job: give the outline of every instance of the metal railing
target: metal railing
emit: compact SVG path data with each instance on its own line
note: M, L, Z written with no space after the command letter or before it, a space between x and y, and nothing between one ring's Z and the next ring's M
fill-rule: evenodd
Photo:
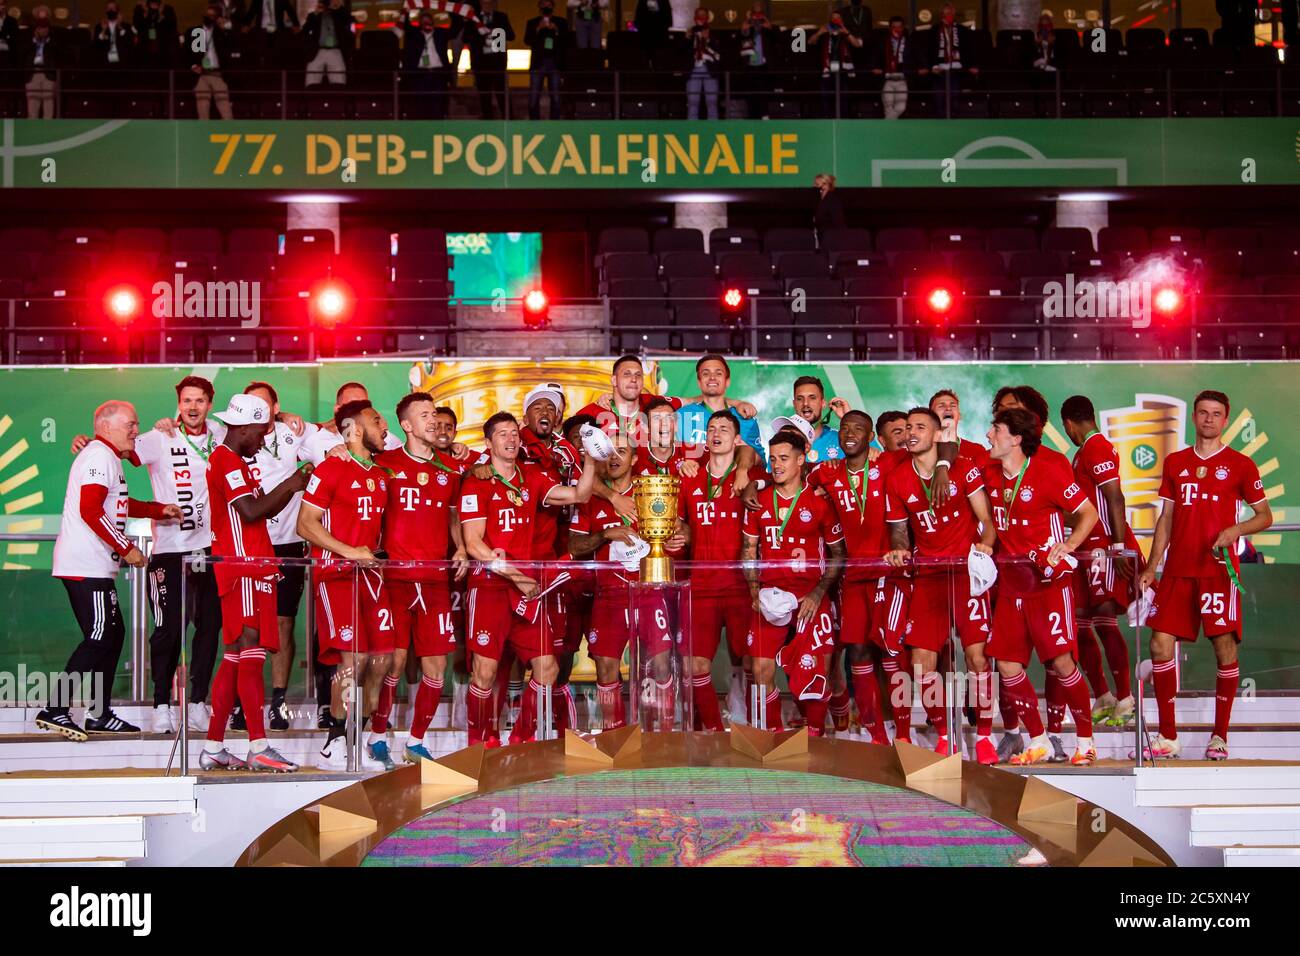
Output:
M557 81L537 96L530 89L530 74L523 71L479 71L461 76L448 69L430 77L403 70L348 70L346 83L319 82L308 87L306 69L248 69L235 65L221 72L235 119L490 119L569 118L582 120L687 118L689 62L653 71L607 70L534 71ZM1175 68L1144 66L1134 57L1109 65L1083 68L906 72L907 116L931 118L1000 118L1268 116L1300 115L1300 71L1284 67ZM719 70L712 74L706 98L715 101L718 119L881 118L883 71L863 67L850 72L815 69ZM54 85L48 95L57 118L194 118L196 75L188 70L125 68L59 68L47 72ZM30 96L47 95L29 87L31 71L0 70L0 109L6 116L25 115Z
M77 364L236 361L305 361L344 356L455 354L461 337L550 330L605 335L608 350L666 353L722 350L731 354L797 359L807 357L889 361L943 357L1049 359L1057 355L1080 359L1287 359L1300 357L1300 294L1228 295L1189 291L1174 314L1165 315L1148 302L1148 314L1108 318L1048 317L1043 295L963 295L956 282L951 307L939 314L927 304L926 292L886 296L804 296L770 290L749 294L739 314L725 313L718 298L693 296L576 298L550 301L550 311L565 310L563 321L539 320L531 329L522 319L521 300L360 296L351 315L327 324L314 317L304 296L266 297L263 315L253 320L154 318L146 307L138 320L120 326L107 318L102 300L77 295L0 300L0 364ZM483 308L519 316L517 326L480 323ZM744 278L721 284L746 289Z

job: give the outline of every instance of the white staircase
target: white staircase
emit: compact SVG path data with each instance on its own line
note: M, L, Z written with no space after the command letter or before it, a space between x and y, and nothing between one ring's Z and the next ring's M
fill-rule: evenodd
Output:
M1300 867L1300 766L1179 766L1174 763L1136 770L1134 800L1138 807L1190 807L1189 840L1190 846L1222 848L1225 866L1277 866Z
M163 814L194 814L196 806L194 777L128 776L77 776L25 777L0 779L0 865L65 864L122 866L146 856L146 816Z

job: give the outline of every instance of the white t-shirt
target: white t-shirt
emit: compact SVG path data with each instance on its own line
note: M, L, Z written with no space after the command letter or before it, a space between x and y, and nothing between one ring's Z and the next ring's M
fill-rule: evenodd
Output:
M142 464L148 467L155 502L179 504L183 513L183 518L153 522L154 554L186 553L211 547L207 479L207 455L224 440L226 429L221 422L209 418L204 435L190 435L181 428L172 438L155 429L139 436L136 441L135 450Z
M305 423L305 433L300 437L295 435L289 425L276 421L274 428L255 457L247 460L254 476L268 493L293 475L300 462L311 462L314 466L320 464L330 449L343 441L338 435L310 423ZM302 495L299 491L280 513L268 519L268 530L273 545L290 544L302 540L295 531Z
M69 475L59 533L53 551L53 576L68 578L114 578L119 567L121 557L131 546L125 535L128 505L128 491L120 457L115 449L101 439L92 438L75 458ZM104 528L120 540L120 551L114 551L94 533L82 518L80 509L82 488L86 485L102 485L108 490L104 505Z

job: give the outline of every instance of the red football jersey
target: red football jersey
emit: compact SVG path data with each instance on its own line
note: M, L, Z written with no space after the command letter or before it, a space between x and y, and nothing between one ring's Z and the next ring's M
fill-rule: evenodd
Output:
M458 472L450 469L436 452L433 460L419 459L404 447L377 455L374 461L388 473L388 496L382 524L382 545L390 559L402 561L444 561L451 546L451 516L458 503L461 478ZM444 580L446 569L424 568L390 568L385 571L386 580Z
M1098 511L1099 519L1084 546L1088 549L1107 548L1112 544L1112 531L1108 507L1101 490L1102 486L1120 478L1118 454L1107 438L1099 432L1094 431L1077 450L1072 461L1072 471L1076 480L1084 490Z
M1007 476L998 460L992 459L984 474L986 489L989 495L998 535L1000 552L1007 555L1024 556L1050 542L1064 541L1068 536L1064 519L1065 513L1078 510L1089 498L1076 481L1070 468L1060 466L1064 456L1041 458L1036 454L1028 460L1022 475ZM1008 589L1018 593L1034 589L1038 581L1037 573L1024 564L1012 569L1005 569L1000 579ZM1068 582L1068 573L1060 573L1053 578L1053 584Z
M1164 565L1164 574L1174 576L1211 576L1221 572L1225 566L1211 549L1215 539L1220 532L1238 521L1239 503L1258 504L1266 499L1259 471L1250 458L1224 445L1210 457L1202 458L1192 445L1168 456L1165 461L1159 494L1162 499L1173 502L1173 525Z
M647 418L643 411L649 402L659 396L644 392L638 398L638 414L625 416L615 409L606 409L595 403L591 403L578 410L577 415L589 415L597 422L597 426L612 437L622 432L630 444L641 447L648 443L649 438ZM679 410L683 404L679 398L667 396L674 411Z
M210 507L213 555L220 557L274 557L274 551L265 520L246 523L234 506L234 502L246 496L260 497L263 493L260 483L253 477L246 462L224 444L220 444L212 451L208 459L207 478ZM214 569L219 591L224 594L241 577L265 578L276 574L275 565L243 562L214 562Z
M989 462L989 449L983 445L966 439L959 439L959 457L967 459L982 469Z
M609 502L593 496L589 501L575 509L570 531L574 534L583 535L597 534L604 530L621 526L624 522ZM613 568L602 568L595 572L597 590L626 589L629 584L639 580L639 568L630 571ZM595 561L611 561L608 542L603 544L589 559ZM629 526L633 531L637 531L637 524L634 518Z
M517 490L512 490L503 480L495 477L485 481L468 474L461 479L459 513L462 524L480 520L486 521L482 540L490 549L503 551L509 561L526 563L534 560L533 534L536 515L546 496L559 482L541 468L516 466L515 473L504 478ZM478 567L474 573L476 579L483 579L489 573ZM524 572L533 578L538 572L536 568L524 568Z
M760 557L766 562L798 562L794 565L765 567L760 571L760 583L765 587L781 588L801 597L809 592L821 577L826 546L843 540L843 533L830 505L806 486L793 498L784 498L774 489L766 489L759 494L762 511L745 511L744 533L747 537L758 538Z
M959 456L949 471L948 501L941 509L932 510L928 494L930 483L921 479L914 462L892 471L886 480L886 519L892 523L908 522L912 531L914 554L924 557L967 557L972 544L979 540L978 523L968 499L984 489L984 481L978 464ZM948 573L940 568L937 573Z
M326 530L346 545L378 550L388 493L388 480L383 469L373 464L367 466L351 456L345 459L330 456L311 475L302 501L324 511L323 523ZM332 552L313 546L311 555L325 566L342 560ZM351 572L343 569L331 574L326 568L319 568L317 576L339 577Z
M885 453L859 471L851 471L845 459L826 460L812 469L807 480L809 488L823 490L843 530L848 556L852 558L878 558L888 550L889 538L885 517L885 490L887 478L900 460L896 454ZM845 574L845 581L859 582L880 577L884 571L877 569L849 567Z
M534 518L533 541L533 559L541 561L551 561L567 553L568 545L567 537L569 527L573 519L573 509L568 506L552 506L544 505L538 508ZM520 451L527 468L544 471L557 485L566 485L581 471L570 466L567 456L550 455L547 463L535 460L529 454L529 446L525 444Z
M709 474L707 461L703 461L695 477L682 477L678 503L678 515L691 529L691 560L698 562L738 562L741 557L745 509L733 488L734 472L716 480ZM699 568L691 571L692 593L714 595L747 587L743 573L737 568ZM760 466L750 470L751 481L765 472Z

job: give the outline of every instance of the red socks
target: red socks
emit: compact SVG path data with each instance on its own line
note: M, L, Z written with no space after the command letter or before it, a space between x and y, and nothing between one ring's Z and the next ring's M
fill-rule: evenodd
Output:
M665 683L656 682L656 698L658 710L658 724L660 732L672 732L675 721L675 681L671 676Z
M709 672L691 677L692 698L695 718L701 729L708 731L724 731L718 698Z
M436 680L427 676L423 676L417 689L410 732L410 736L417 740L422 740L426 733L436 710L442 694L443 683L441 679Z
M1093 618L1093 626L1105 652L1115 689L1115 696L1119 701L1132 696L1130 659L1129 648L1114 616Z
M869 728L874 742L883 743L887 742L882 715L879 689L874 672L874 665L869 662L851 664L850 674L861 723Z
M1076 635L1078 650L1078 663L1083 669L1094 698L1109 692L1101 646L1095 633L1094 618L1076 617Z
M377 734L382 734L386 732L389 726L391 713L399 678L390 674L384 677L381 687L376 708L371 718L371 731Z
M837 730L848 729L850 717L850 699L847 687L842 691L831 695L829 702L829 709Z
M625 718L623 701L621 691L621 682L617 681L610 684L597 684L597 697L602 717L602 730L608 730L616 729L625 725Z
M976 691L977 735L981 737L987 737L992 733L993 710L993 672L990 668L974 675Z
M471 681L468 692L467 705L468 745L472 745L483 741L487 738L497 736L494 719L495 715L493 703L494 693L493 689L482 689Z
M569 684L553 686L553 712L554 724L557 736L562 738L566 729L577 726L576 705Z
M895 729L895 739L911 743L911 710L912 706L911 677L900 665L900 659L888 659L881 662L889 683L889 698L894 715Z
M1155 662L1153 668L1153 680L1158 712L1158 730L1161 736L1170 740L1176 739L1177 733L1176 727L1175 700L1177 692L1176 660L1171 659L1167 661Z
M1075 722L1076 734L1080 737L1090 738L1093 734L1090 699L1081 669L1076 668L1069 677L1059 679L1059 685L1062 689Z
M236 689L240 658L239 652L233 651L225 653L212 684L211 693L211 713L207 739L211 741L220 742L224 740L224 735L236 697Z
M810 736L823 736L828 705L828 699L816 699L814 700L801 700L797 702L800 709L805 719Z
M237 677L238 693L244 715L250 741L266 738L263 711L265 692L264 665L266 656L265 647L247 648L240 652Z
M1038 711L1038 701L1037 696L1025 672L1022 671L1014 677L1002 679L1001 685L1005 694L1014 704L1018 717L1022 720L1031 737L1040 737L1044 731L1043 724Z
M921 675L918 681L918 685L921 696L922 705L931 723L935 728L938 735L944 738L948 733L947 717L944 706L944 684L939 673L935 670Z
M1044 694L1046 701L1047 724L1046 729L1049 734L1060 734L1062 730L1065 711L1067 706L1067 695L1061 684L1061 680L1053 670L1049 669L1045 672Z
M774 688L770 688L764 703L764 709L766 724L766 730L776 732L784 729L781 720L781 704L779 692ZM751 726L758 726L758 715L751 713Z
M1214 733L1226 742L1233 703L1239 681L1239 665L1235 662L1229 665L1221 666L1217 669L1215 708Z

